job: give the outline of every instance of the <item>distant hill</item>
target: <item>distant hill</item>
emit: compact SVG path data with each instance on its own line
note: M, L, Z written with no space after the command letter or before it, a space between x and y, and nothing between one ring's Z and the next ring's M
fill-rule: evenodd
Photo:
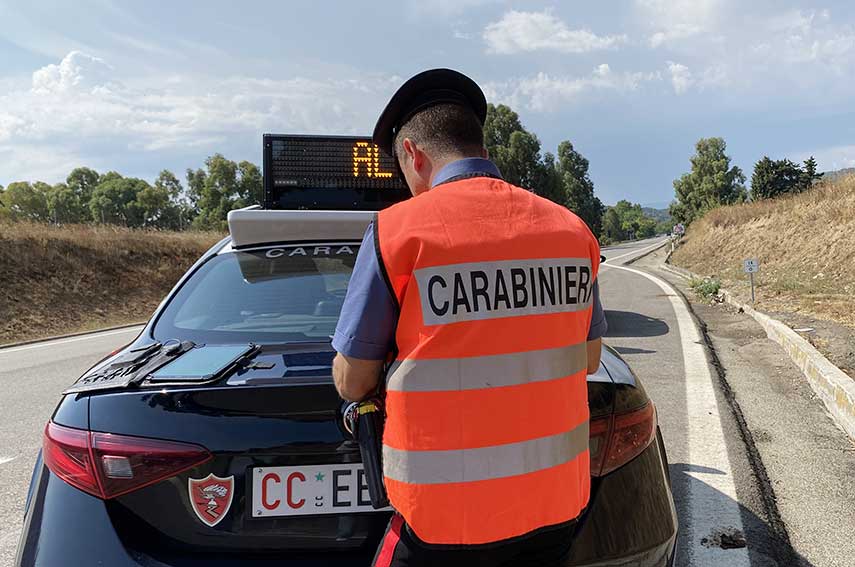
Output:
M671 217L667 209L662 209L647 207L642 207L642 211L643 215L653 219L658 222L671 222Z
M855 175L855 168L847 168L823 173L822 181L826 181L835 182L845 177Z
M641 204L642 207L647 208L667 210L671 204L672 200L667 201L651 202Z

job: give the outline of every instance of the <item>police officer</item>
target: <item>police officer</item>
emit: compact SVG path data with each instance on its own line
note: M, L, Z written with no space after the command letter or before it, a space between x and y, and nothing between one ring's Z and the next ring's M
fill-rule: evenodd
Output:
M433 69L412 77L394 94L378 120L373 137L382 151L395 156L414 197L380 212L363 239L333 341L337 353L332 371L341 397L358 401L375 392L385 363L386 421L383 439L383 477L394 513L374 560L375 567L422 565L559 565L569 553L576 519L588 504L590 489L588 413L586 375L598 369L605 320L595 283L599 264L599 244L583 221L567 209L504 181L484 149L483 130L487 106L483 92L471 78L449 69Z

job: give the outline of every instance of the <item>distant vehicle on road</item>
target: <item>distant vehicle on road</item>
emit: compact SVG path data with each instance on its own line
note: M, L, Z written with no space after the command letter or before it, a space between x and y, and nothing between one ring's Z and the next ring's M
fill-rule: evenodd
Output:
M374 214L368 211L268 210L234 210L229 217L231 234L205 253L170 292L135 341L99 362L62 397L46 428L30 486L16 566L46 565L172 566L369 565L391 513L371 508L358 447L342 424L343 403L333 386L331 340L364 229ZM604 346L601 368L588 378L592 498L579 523L569 566L673 565L677 522L665 452L654 406L630 368L615 351Z

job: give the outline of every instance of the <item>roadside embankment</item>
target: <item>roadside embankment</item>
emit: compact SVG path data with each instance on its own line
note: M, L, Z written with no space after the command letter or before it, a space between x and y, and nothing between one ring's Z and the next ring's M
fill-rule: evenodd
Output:
M223 236L217 232L169 232L75 225L59 227L26 223L0 223L0 344L142 321L149 317L165 294L184 272L205 250Z
M803 194L715 209L691 225L681 245L670 259L672 263L698 274L717 278L736 299L744 303L750 301L750 286L742 265L743 259L758 258L761 270L756 276L756 308L786 322L792 327L805 329L804 336L851 376L855 370L855 247L855 175L831 183L824 183Z

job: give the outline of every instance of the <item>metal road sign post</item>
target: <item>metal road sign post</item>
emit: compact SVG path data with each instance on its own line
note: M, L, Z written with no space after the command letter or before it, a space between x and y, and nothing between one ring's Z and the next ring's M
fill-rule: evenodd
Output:
M751 289L751 299L753 305L755 302L755 293L754 274L759 271L759 261L756 259L744 259L744 272L749 274Z

